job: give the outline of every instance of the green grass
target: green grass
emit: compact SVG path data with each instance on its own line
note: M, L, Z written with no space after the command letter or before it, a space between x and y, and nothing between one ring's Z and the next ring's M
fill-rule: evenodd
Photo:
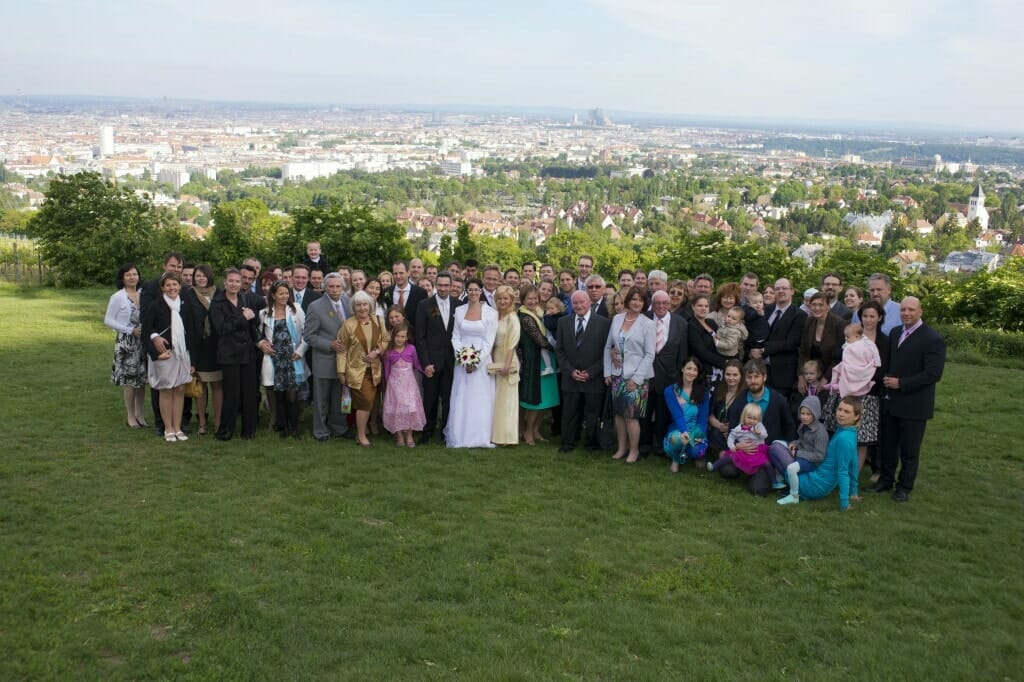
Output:
M917 490L907 506L869 495L849 513L840 513L836 497L783 509L735 484L689 469L673 477L659 460L631 467L583 452L560 456L552 446L481 451L399 450L380 441L369 451L345 442L284 442L264 432L256 441L219 443L208 437L174 445L125 428L119 390L108 382L113 335L101 325L107 292L0 288L3 453L0 462L0 677L7 679L135 679L181 677L201 679L833 679L1019 679L1024 613L1024 481L1015 386L1024 380L1022 371L951 364L940 387L938 415L929 427Z

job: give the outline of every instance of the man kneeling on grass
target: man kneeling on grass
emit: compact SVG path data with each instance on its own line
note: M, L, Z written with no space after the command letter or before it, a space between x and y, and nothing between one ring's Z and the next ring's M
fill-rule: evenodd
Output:
M862 410L862 404L859 398L849 396L842 399L836 410L836 419L839 426L829 443L825 458L815 470L809 473L797 473L798 469L794 467L786 467L790 488L790 494L778 500L779 505L797 504L801 498L812 500L824 498L838 487L841 510L848 510L851 500L859 501L858 486L857 429Z

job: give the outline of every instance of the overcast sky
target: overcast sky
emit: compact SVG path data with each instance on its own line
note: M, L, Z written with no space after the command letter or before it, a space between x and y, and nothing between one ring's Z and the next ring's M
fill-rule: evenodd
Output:
M0 1L0 93L102 95L353 104L518 105L609 109L686 115L913 122L983 129L1024 130L1024 59L1018 32L1024 24L1024 4L1016 0L692 0L440 0L379 0L352 2L337 0L74 0Z

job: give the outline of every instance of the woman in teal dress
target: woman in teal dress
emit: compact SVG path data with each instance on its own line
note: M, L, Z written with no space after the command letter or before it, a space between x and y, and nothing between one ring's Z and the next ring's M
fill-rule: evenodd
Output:
M524 415L522 429L524 442L532 445L539 441L545 441L539 430L543 411L559 405L558 376L553 344L548 335L542 320L544 313L540 306L538 289L531 285L525 285L520 292L521 305L518 313L522 332L519 343L520 362L519 403Z
M711 394L706 389L704 383L704 373L698 359L691 356L684 364L678 382L665 389L664 398L672 418L672 425L664 439L663 448L672 461L671 470L674 474L679 471L680 464L688 458L698 462L704 457L707 446L707 429Z

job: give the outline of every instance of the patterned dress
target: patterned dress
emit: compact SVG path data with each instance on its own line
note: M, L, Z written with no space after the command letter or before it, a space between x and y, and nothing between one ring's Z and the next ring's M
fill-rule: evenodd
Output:
M147 357L140 337L130 333L118 332L116 337L113 361L111 373L111 382L116 385L141 388L148 384ZM140 310L138 304L133 304L130 320L133 327L138 327L140 323Z
M295 362L292 358L295 348L286 319L275 319L272 338L274 379L274 391L287 391L299 388L295 369Z

